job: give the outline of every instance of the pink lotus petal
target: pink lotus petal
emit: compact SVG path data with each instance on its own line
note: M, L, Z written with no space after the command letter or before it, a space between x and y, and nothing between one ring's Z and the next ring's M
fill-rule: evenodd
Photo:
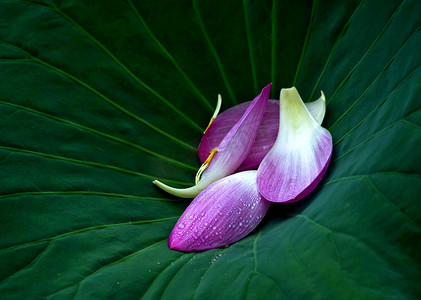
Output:
M257 182L259 191L267 200L275 202L289 202L298 201L312 191L321 179L327 168L332 154L332 138L329 132L323 128L315 121L302 101L296 89L293 88L289 89L282 89L281 93L280 108L280 129L275 144L261 163L258 169Z
M264 115L255 140L247 157L236 171L256 169L267 154L274 144L277 137L279 126L279 100L269 100L267 104L266 111ZM241 117L251 102L245 102L229 109L218 115L205 133L198 148L199 159L203 163L206 159L213 148L218 145L229 131ZM317 123L321 124L324 118L326 106L323 92L322 95L318 100L311 102L305 104L311 114Z
M237 169L247 156L252 146L262 119L265 112L270 92L271 84L262 89L262 91L251 103L240 118L219 143L217 146L217 152L213 152L213 157L207 167L204 171L200 180L195 186L184 189L177 189L164 184L156 180L153 183L169 193L179 197L192 198L199 194L203 189L213 182L233 173Z
M195 198L182 215L176 224L170 235L168 242L168 248L181 251L199 251L226 246L243 238L255 228L263 218L269 208L270 202L264 199L258 192L256 184L256 177L257 171L246 171L231 175L213 183L205 189Z

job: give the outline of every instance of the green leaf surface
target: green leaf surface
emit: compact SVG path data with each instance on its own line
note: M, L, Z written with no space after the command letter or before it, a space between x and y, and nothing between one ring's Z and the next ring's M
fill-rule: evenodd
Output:
M0 299L414 299L421 298L421 163L421 54L421 4L418 0L313 1L170 1L132 0L122 1L38 0L34 1L0 0L0 7L0 243ZM223 96L223 109L251 99L269 82L273 83L271 98L278 97L281 88L295 85L306 101L314 100L323 89L329 102L323 126L329 129L334 139L334 151L331 164L319 187L305 199L295 204L276 205L252 234L227 248L195 253L185 253L167 250L167 239L172 227L189 202L172 197L152 186L153 179L180 186L190 186L199 165L196 148L215 106L218 92Z

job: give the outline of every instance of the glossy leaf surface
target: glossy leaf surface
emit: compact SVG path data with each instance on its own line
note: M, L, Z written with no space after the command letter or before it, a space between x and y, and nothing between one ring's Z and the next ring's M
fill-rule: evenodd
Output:
M0 299L396 299L420 299L421 207L421 158L419 149L421 141L421 54L421 6L419 1L279 1L94 1L0 0L0 7L0 255ZM271 98L276 100L282 87L296 86L304 100L314 101L323 89L328 102L324 125L331 132L334 144L332 161L318 188L298 203L272 206L260 225L247 237L227 248L188 254L167 249L167 240L173 226L189 203L170 197L151 184L155 177L171 185L192 186L199 163L196 150L213 110L218 92L223 96L223 110L241 102L250 101L269 82L273 82Z

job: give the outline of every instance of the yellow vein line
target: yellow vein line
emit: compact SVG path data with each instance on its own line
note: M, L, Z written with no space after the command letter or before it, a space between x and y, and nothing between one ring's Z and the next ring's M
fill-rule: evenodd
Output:
M338 35L332 47L325 64L323 69L317 81L309 98L309 101L313 101L312 100L326 71L329 65L337 46L338 46L339 42L353 20L354 18L357 14L365 1L366 0L364 0L360 2L360 3L354 11L352 15L350 17L347 22L344 26L341 31Z
M208 34L202 19L199 9L197 5L196 0L192 0L193 7L196 15L197 17L198 24L207 43L215 59L222 78L226 86L228 92L234 104L237 104L238 102L232 89L230 85L223 67L217 52Z
M44 157L46 158L60 160L81 165L85 165L100 168L107 169L127 174L146 178L155 180L157 177L150 175L145 174L123 168L101 163L94 162L90 161L85 161L66 157L29 150L5 146L0 146L0 148L6 151L17 152L32 155ZM161 179L168 182L172 182L176 184L185 185L191 185L191 184L183 182L165 179Z
M133 3L132 0L127 0L130 6L146 31L152 39L158 46L161 50L173 64L177 70L182 76L197 95L202 102L208 107L211 112L215 110L209 102L199 90L189 77L184 71L174 58L157 38L149 27L146 23L144 19L141 15L139 11Z
M11 198L23 196L35 196L40 195L38 196L59 195L79 195L94 196L98 196L114 198L119 198L139 200L153 201L172 202L178 202L191 201L188 199L180 198L172 199L168 198L152 197L139 196L126 194L114 193L105 192L85 191L29 191L27 192L19 192L7 194L0 194L0 199Z
M391 22L400 9L404 2L402 2L396 9L392 15L382 29L376 38L358 62L351 70L338 86L332 94L327 104L328 105L336 96L345 83L350 77L356 69L361 63L375 45L380 38L388 27Z
M246 34L248 46L250 63L252 75L254 91L255 94L259 93L258 92L258 86L254 59L251 36L250 30L250 26L248 18L248 13L247 0L243 0L243 4L244 14L245 24Z
M29 53L22 49L6 41L0 40L0 43L9 46L9 47L20 51L33 59L35 63L38 63L43 66L48 68L70 79L78 84L82 86L99 97L104 100L112 106L135 120L138 121L164 136L181 145L193 151L196 151L196 148L173 136L155 126L143 119L124 108L109 98L86 83L82 81L76 77L68 73L61 69L33 56Z
M310 35L313 26L313 22L316 10L316 6L317 0L314 0L313 3L309 21L306 34L303 45L300 58L297 66L296 71L294 78L293 85L294 86L296 85L302 68L302 66L307 49L308 43L309 43Z
M0 100L0 104L10 106L18 109L25 110L34 114L36 114L56 121L61 122L94 134L117 142L126 145L135 149L140 150L152 156L162 159L191 170L197 170L197 167L192 166L187 164L168 157L157 153L139 145L120 138L114 136L80 124L58 117L27 107Z
M276 24L277 26L276 19L276 0L273 0L272 4L271 19L271 71L271 75L272 89L275 93L275 97L277 97L276 94L277 93L276 86L276 33Z
M421 28L421 26L415 30L415 31L401 46L398 50L387 63L372 82L351 106L329 127L329 130L331 130L350 112L361 100L368 92L381 76L385 71L393 62L394 60L402 50L412 39L418 32ZM391 92L392 92L399 87L402 83L408 79L407 77L401 81L398 85L393 88ZM418 69L418 68L412 72L407 76L409 76Z
M334 143L334 147L335 146L344 140L345 138L351 134L357 129L368 119L386 102L393 92L394 92L411 78L412 75L418 71L421 67L420 65L419 67L414 70L405 77L396 87L392 89L389 93L372 111L357 124L345 134ZM331 130L331 128L328 129Z
M161 95L149 86L138 77L125 65L107 48L98 40L92 35L83 27L68 15L65 13L51 0L51 1L54 6L52 10L56 12L63 17L77 29L86 36L93 42L109 56L113 59L116 64L118 65L139 84L149 92L169 107L187 121L187 123L197 130L203 133L203 129L195 122L182 112L175 106Z

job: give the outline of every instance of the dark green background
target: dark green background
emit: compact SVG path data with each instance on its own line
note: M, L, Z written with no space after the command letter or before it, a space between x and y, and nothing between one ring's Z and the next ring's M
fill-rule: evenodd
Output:
M188 1L27 1L0 0L0 299L7 299L220 299L415 299L421 296L421 204L421 129L421 4L418 0L395 1L368 0L364 1ZM157 178L177 186L189 186L199 165L196 148L215 106L218 92L223 95L223 109L254 98L269 82L273 82L271 98L277 98L282 87L296 86L305 101L315 100L322 89L327 97L327 112L323 126L329 129L334 139L333 158L325 178L314 192L299 203L275 205L253 234L229 247L197 253L184 253L168 250L166 243L172 227L189 202L170 197L153 186L152 179Z

